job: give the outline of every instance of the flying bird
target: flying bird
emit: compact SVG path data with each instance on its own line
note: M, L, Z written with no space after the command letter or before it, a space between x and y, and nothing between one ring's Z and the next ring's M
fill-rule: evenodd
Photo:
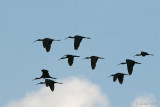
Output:
M133 71L133 68L135 64L142 64L138 62L133 61L135 60L126 59L126 62L123 62L118 65L128 64L127 65L127 67L129 75L131 75Z
M79 35L75 35L74 37L70 36L65 39L71 38L74 39L74 49L77 50L78 50L79 47L82 40L82 39L86 38L84 39L92 39L88 37L84 37Z
M52 92L53 90L54 92L54 85L55 83L60 84L64 84L60 82L56 82L52 80L46 79L45 78L45 82L41 82L35 85L42 84L46 84L46 88L47 87L49 86Z
M109 77L113 76L113 81L114 83L117 79L118 78L120 84L124 83L123 82L124 75L128 75L129 74L119 73L115 73L117 74L113 74L110 76Z
M100 59L104 59L104 58L96 56L90 56L92 57L87 57L83 59L91 59L91 64L92 70L94 70L96 66L96 64L99 58Z
M63 57L59 59L59 60L68 58L68 62L69 66L72 66L74 59L74 57L79 57L81 56L71 55L64 55Z
M48 70L43 69L41 70L42 72L42 76L34 79L31 81L43 78L48 78L57 79L52 77L51 77L48 72Z
M135 56L143 56L144 57L148 55L155 56L152 54L150 54L146 52L142 51L141 52L140 54L136 54Z
M51 45L53 41L59 41L61 40L57 40L48 38L43 38L45 39L38 39L33 42L40 41L44 42L43 43L43 46L46 50L46 52L49 52L51 48Z

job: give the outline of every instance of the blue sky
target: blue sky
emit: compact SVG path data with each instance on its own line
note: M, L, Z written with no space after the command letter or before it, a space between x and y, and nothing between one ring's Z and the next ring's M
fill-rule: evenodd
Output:
M159 50L160 30L159 32L160 24L160 16L159 12L160 8L159 5L160 1L156 0L135 0L133 1L125 0L79 0L26 0L0 0L0 33L1 37L0 42L0 50L1 48L0 57L0 72L1 70L0 81L1 86L0 93L0 106L5 106L9 101L20 99L24 97L26 93L38 90L44 86L34 86L39 81L30 81L34 78L41 75L41 69L48 69L52 75L60 79L66 78L71 76L79 78L85 78L99 86L103 94L107 96L112 106L125 107L129 107L137 96L152 94L154 95L158 102L160 102L159 77L160 73L159 68L160 51ZM135 65L133 75L125 77L123 85L121 85L117 82L113 84L112 79L107 77L114 73L120 72L127 73L126 66L118 66L116 65L124 61L129 58L142 63L141 65ZM32 43L33 41L39 38L44 38L46 37L56 39L60 39L63 41L57 42L53 42L51 51L47 54L42 46L41 42ZM93 38L90 40L83 40L77 52L73 48L73 39L63 40L68 36L78 35L76 34ZM91 55L95 55L105 57L105 60L99 60L96 69L92 72L89 60L82 60L83 58ZM59 58L66 54L74 54L82 56L76 59L72 67L69 67L66 60L57 61ZM149 56L144 58L142 57L132 57L136 54L141 52L139 51L146 51L155 55L154 57Z

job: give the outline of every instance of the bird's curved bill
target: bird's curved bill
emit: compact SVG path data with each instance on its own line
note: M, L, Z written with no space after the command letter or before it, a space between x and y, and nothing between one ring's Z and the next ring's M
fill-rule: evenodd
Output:
M33 40L33 43L37 41L36 39L34 42Z
M31 81L35 80L37 79L34 79Z
M68 37L64 39L64 40L68 39Z
M108 78L112 76L110 74L110 76Z
M121 63L117 65L117 66L121 65Z
M62 59L60 58L58 61L60 61Z

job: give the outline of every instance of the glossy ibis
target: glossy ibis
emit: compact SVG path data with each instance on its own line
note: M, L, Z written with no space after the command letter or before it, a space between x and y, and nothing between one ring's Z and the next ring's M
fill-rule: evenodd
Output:
M46 50L46 52L49 52L51 48L51 45L53 41L59 41L61 40L57 40L48 38L43 38L45 39L38 39L33 42L40 41L44 42L43 43L43 46Z
M43 69L41 70L42 72L42 76L38 78L33 79L32 81L35 80L43 78L48 78L57 79L52 77L51 77L48 72L48 70Z
M74 35L76 36L71 37L73 36L66 37L68 38L65 39L70 38L74 39L74 49L77 50L78 50L79 47L82 40L82 39L86 38L84 39L92 39L88 37L84 37L79 35Z
M128 75L129 74L119 73L115 73L117 74L113 74L110 76L109 77L113 76L113 81L114 83L117 79L118 78L120 84L124 83L123 82L124 75Z
M134 61L135 60L126 59L126 62L123 62L118 65L122 65L120 64L124 65L122 64L127 64L127 67L129 75L131 75L133 71L133 68L135 64L142 64Z
M81 56L71 55L64 55L63 57L59 59L59 60L68 58L68 62L69 66L72 66L74 59L74 57L79 57Z
M49 79L45 79L45 82L41 82L35 85L42 84L46 84L46 88L47 87L49 86L52 92L53 90L54 92L54 84L64 84L60 82L56 82L54 81Z
M96 64L99 58L100 59L104 59L104 58L96 56L90 56L92 57L87 57L83 59L91 59L91 64L92 70L94 70L96 66Z

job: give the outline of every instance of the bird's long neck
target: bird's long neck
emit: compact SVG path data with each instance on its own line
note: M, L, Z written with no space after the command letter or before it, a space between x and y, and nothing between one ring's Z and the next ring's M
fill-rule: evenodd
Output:
M58 61L62 59L66 59L67 57L68 56L63 56L63 57L58 60Z
M86 59L91 59L91 57L85 57L87 58L83 58Z
M40 78L36 78L32 80L33 82L33 80L42 79Z
M73 38L72 39L75 37L70 36L66 38L65 39L65 40L69 38Z
M76 37L69 36L68 38L72 38L72 39Z
M33 43L37 41L43 41L43 39L38 39L33 42Z
M134 56L141 56L141 54L137 54Z
M128 64L125 62L121 62L123 63L117 64L119 65Z
M37 83L36 85L41 84L45 84L45 82L39 82L41 83Z

